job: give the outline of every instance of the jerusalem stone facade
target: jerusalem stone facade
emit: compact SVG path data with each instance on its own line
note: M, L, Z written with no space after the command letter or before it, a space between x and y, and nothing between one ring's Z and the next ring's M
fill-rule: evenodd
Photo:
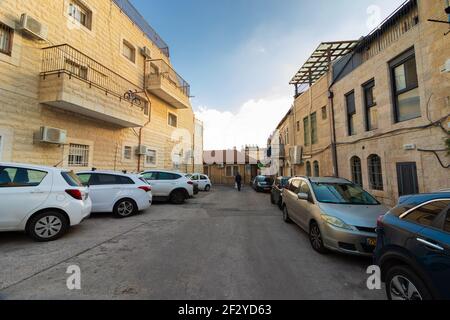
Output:
M193 146L195 119L189 100L189 88L171 67L167 48L162 47L156 34L152 40L145 21L133 21L128 13L135 10L127 1L103 0L2 0L0 4L0 26L11 32L11 52L0 52L0 161L30 163L44 165L58 165L78 170L93 168L135 171L151 168L177 169L183 171L193 171ZM25 13L40 23L48 30L48 34L43 41L20 29L21 15ZM67 132L67 138L64 144L39 143L41 127L59 128ZM188 160L180 164L172 162L176 157ZM139 146L146 146L147 150L138 156ZM146 58L141 52L144 47L149 50ZM130 90L138 93L127 97L125 93ZM154 68L157 64L164 66L165 70ZM154 85L155 78L163 83ZM117 4L127 5L124 10ZM202 149L202 142L195 147ZM181 142L182 147L173 149ZM201 149L196 154L203 154Z

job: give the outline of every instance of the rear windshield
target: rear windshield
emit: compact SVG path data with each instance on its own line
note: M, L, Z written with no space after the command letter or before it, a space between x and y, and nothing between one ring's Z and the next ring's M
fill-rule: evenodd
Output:
M268 184L272 184L273 183L273 179L269 177L265 177L262 176L258 177L257 178L257 182L261 182L260 183L264 182Z
M70 186L77 187L81 187L83 186L77 175L72 171L68 172L61 172L61 174L64 179Z
M363 205L379 205L379 202L375 198L358 186L353 184L333 183L311 183L315 194L318 201L323 203L340 204Z

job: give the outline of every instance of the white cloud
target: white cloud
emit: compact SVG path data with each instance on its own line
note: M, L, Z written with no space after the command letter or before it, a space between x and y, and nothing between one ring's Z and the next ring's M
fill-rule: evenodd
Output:
M252 99L244 103L235 113L228 111L221 111L213 108L205 107L199 107L196 111L196 116L204 122L204 150L225 149L236 146L238 149L247 144L252 145L256 144L262 147L266 146L267 140L270 134L278 124L283 114L287 113L293 102L292 97L278 96L273 96L259 99Z

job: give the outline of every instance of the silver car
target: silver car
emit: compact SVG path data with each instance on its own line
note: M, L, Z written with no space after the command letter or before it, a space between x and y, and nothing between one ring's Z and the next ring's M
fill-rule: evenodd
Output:
M308 233L313 249L320 253L325 253L330 250L356 255L371 256L376 246L376 229L378 217L386 213L389 209L381 204L372 196L360 187L345 179L333 178L314 178L298 177L290 180L289 185L283 192L283 219L287 222L294 222Z

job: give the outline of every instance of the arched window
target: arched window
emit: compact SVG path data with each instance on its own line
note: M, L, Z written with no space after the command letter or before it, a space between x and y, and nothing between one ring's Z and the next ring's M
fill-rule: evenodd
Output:
M382 171L381 158L377 155L370 155L368 158L368 169L370 188L373 190L378 190L383 191L383 178Z
M320 168L319 163L318 161L314 161L313 165L314 171L314 177L320 177Z
M350 163L351 167L352 181L356 184L362 187L363 186L362 171L361 160L359 157L355 156L351 158Z
M306 176L309 177L311 176L311 164L308 160L306 163Z

